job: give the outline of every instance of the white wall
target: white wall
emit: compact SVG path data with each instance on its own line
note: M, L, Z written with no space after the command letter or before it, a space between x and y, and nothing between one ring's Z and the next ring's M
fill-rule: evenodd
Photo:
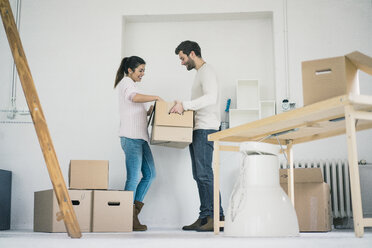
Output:
M261 23L272 30L275 91L277 103L285 97L284 34L283 2L274 0L256 1L238 0L224 1L220 0L188 1L163 0L159 1L144 0L139 4L133 1L119 0L104 2L97 0L66 1L48 0L24 0L22 4L21 37L63 173L66 178L69 159L106 159L110 161L110 189L123 189L125 179L124 158L117 135L118 123L116 93L112 88L114 77L121 58L123 30L122 23L123 16L220 13L255 12L272 12L272 24ZM288 29L290 96L298 105L302 104L301 70L300 63L304 60L341 55L356 50L372 55L371 40L372 8L370 0L351 1L289 0L288 5ZM142 221L150 226L168 226L177 227L193 221L197 216L199 202L195 183L192 178L188 151L152 146L157 168L157 177L146 198ZM0 124L0 168L13 170L12 229L31 228L33 221L33 191L52 188L33 126L29 124ZM193 73L185 71L179 64L177 56L173 55L176 44L166 43L170 55L165 55L165 50L158 51L156 47L165 48L155 41L159 33L151 33L150 27L159 23L146 24L134 23L133 27L138 28L153 36L143 57L149 58L146 77L143 86L145 90L164 92L168 98L173 96L167 89L177 84L179 80L192 80ZM344 135L295 147L295 153L298 158L312 157L327 158L345 158L347 154ZM239 165L239 156L234 153L224 153L222 157L222 190L223 204L226 210L228 197ZM371 136L369 130L358 133L359 156L372 162L372 154L368 147ZM205 59L218 63L214 45L208 45L206 38L202 43ZM372 79L361 74L362 91L372 93ZM182 91L177 93L177 98L185 98L190 95L186 85L181 83ZM233 87L235 75L231 75L231 81L224 82L226 87ZM237 57L236 66L244 65L246 59ZM164 80L151 82L153 77ZM6 46L0 43L1 53ZM195 34L202 32L195 26ZM130 49L138 49L133 42ZM139 44L146 45L143 39ZM154 72L161 71L163 76Z
M197 15L180 15L180 17L171 16L151 17L146 16L126 17L123 44L123 56L139 55L147 61L146 74L140 86L146 93L159 95L166 101L190 99L191 87L196 71L188 72L174 52L177 45L184 40L197 40L202 50L202 55L205 60L214 67L218 77L221 89L221 112L224 112L227 98L232 98L231 108L236 108L236 79L259 79L261 90L262 100L275 100L274 62L272 18L271 13L257 13L253 15L244 15L238 13L234 15L213 14Z

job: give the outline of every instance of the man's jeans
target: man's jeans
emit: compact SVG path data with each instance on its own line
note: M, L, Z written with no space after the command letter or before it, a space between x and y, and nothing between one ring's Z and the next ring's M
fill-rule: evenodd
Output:
M193 177L197 184L199 193L200 203L200 209L199 218L204 218L208 216L213 217L213 174L212 166L213 148L213 142L208 141L208 135L213 133L218 130L206 130L200 129L193 131L193 141L189 147L192 163L192 169ZM223 211L220 200L220 216L223 216Z
M150 148L148 144L145 140L139 139L132 139L124 137L121 137L121 146L124 151L126 159L127 180L126 181L124 190L133 191L134 200L142 202L152 182L156 175L153 157ZM142 171L142 179L140 179L140 174Z

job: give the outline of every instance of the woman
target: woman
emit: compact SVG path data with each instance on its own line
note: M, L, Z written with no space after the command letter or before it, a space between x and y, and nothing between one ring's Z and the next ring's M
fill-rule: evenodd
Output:
M120 122L119 134L121 141L121 145L125 155L126 161L127 179L125 185L125 190L133 191L134 196L133 219L133 231L143 231L147 230L147 226L140 223L138 219L138 215L144 205L143 200L155 176L155 169L153 157L148 143L149 139L147 124L147 116L151 111L152 107L147 111L144 103L163 100L158 96L146 95L138 93L137 83L141 81L145 71L145 62L142 58L135 56L123 58L117 72L115 81L114 88L118 87ZM142 178L139 177L142 171Z

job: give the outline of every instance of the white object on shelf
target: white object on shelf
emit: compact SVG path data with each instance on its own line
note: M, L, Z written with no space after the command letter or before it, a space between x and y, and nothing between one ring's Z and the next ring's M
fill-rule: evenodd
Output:
M230 123L229 128L234 127L254 121L263 118L274 115L276 114L275 107L275 101L271 100L261 100L259 82L259 80L255 79L242 79L237 81L237 85L236 89L237 93L236 97L237 109L230 109L229 116Z
M276 114L275 107L275 101L271 100L262 100L264 101L260 101L260 118L264 118L275 115Z
M229 128L235 127L253 121L260 119L260 112L258 108L256 109L230 109L229 114L230 121L229 126Z
M237 89L236 87L237 93L237 109L246 109L259 108L260 95L259 90L259 81L255 79L256 80L238 80L237 83Z

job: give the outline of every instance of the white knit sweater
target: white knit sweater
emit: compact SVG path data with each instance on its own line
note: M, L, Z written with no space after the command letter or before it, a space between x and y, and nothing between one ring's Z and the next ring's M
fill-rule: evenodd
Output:
M136 103L132 101L133 98L138 92L139 94L136 84L132 79L128 77L124 77L117 87L118 88L119 108L120 119L119 136L124 137L135 139L142 139L149 142L149 138L147 126L147 114L146 107L145 103Z
M198 69L196 74L192 88L191 95L191 101L183 101L182 103L185 110L193 110L196 112L195 117L195 125L194 130L199 129L211 129L218 130L220 125L220 112L219 87L216 74L213 69L210 65L205 63Z

